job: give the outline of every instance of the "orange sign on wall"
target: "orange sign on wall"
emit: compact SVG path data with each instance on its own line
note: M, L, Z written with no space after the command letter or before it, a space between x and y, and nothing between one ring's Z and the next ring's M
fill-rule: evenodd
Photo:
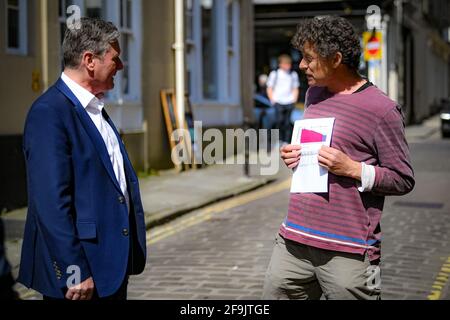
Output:
M364 60L368 61L375 60L381 60L382 56L382 33L380 32L365 32L363 33L364 55Z

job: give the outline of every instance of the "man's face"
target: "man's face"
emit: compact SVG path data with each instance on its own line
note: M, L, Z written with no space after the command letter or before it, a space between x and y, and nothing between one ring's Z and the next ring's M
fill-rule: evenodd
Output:
M332 63L326 59L319 56L316 52L313 45L308 42L306 42L303 47L303 57L300 63L299 68L306 74L307 80L309 86L315 86L326 87L330 81L332 77L334 71L332 67Z
M119 43L116 41L110 45L110 47L107 51L103 57L94 58L97 60L95 65L94 72L95 85L97 93L103 93L114 88L114 77L118 71L123 70L123 64L119 56L121 51Z

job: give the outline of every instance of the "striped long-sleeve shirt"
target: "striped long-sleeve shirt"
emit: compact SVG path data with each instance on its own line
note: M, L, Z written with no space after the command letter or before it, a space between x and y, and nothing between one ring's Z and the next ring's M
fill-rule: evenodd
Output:
M339 176L329 173L329 192L320 194L308 193L291 193L288 214L280 229L280 234L286 238L307 245L324 249L345 252L363 254L367 253L371 261L380 258L381 236L380 222L385 196L406 194L414 188L414 176L404 132L404 121L401 107L391 100L374 85L359 92L350 95L332 94L324 88L313 87L308 90L307 97L308 105L304 117L306 119L334 117L335 121L331 146L343 152L352 159L375 167L375 181L371 191L361 193L358 189L358 181L351 178Z

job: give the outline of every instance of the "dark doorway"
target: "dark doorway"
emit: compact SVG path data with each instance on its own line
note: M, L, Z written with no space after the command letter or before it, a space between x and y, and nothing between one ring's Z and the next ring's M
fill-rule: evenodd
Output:
M289 54L293 60L293 68L299 75L301 87L299 101L304 103L304 95L307 88L305 76L299 71L299 65L301 58L299 51L291 47L291 40L294 35L296 30L296 25L279 27L260 26L255 28L255 73L256 71L255 83L259 75L264 74L269 75L269 73L277 68L277 58L282 54Z
M277 67L277 57L283 53L291 55L295 71L299 74L301 86L300 91L299 102L304 102L305 94L308 87L307 85L306 78L299 70L298 66L301 60L301 54L291 46L291 39L295 34L298 23L303 19L321 15L337 15L347 18L355 27L356 31L362 35L362 32L366 30L365 16L367 7L374 4L381 6L383 1L377 0L348 0L346 1L288 2L284 3L281 1L276 4L265 4L255 5L255 83L257 83L258 76L262 74L268 74ZM363 61L360 66L362 75L367 75L367 69Z

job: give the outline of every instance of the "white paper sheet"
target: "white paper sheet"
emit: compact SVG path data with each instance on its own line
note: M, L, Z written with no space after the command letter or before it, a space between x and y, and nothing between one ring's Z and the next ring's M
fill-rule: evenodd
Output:
M307 119L295 121L295 124L291 143L302 146L300 163L294 172L291 187L291 193L328 193L328 171L319 165L318 160L318 152L322 146L330 146L335 118L320 118L318 119Z

